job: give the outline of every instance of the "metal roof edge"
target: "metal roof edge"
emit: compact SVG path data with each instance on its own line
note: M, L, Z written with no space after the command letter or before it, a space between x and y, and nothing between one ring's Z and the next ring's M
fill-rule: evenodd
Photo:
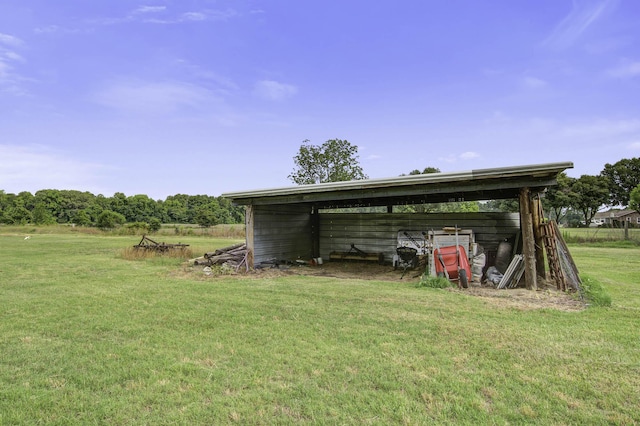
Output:
M557 173L569 168L573 168L573 162L557 162L552 163L480 169L467 171L434 173L402 176L387 178L381 178L302 185L274 188L270 188L222 193L222 197L232 199L267 197L282 196L306 193L307 194L317 193L340 190L351 190L370 189L397 186L414 185L420 183L458 182L479 179L488 179L503 176L520 176Z

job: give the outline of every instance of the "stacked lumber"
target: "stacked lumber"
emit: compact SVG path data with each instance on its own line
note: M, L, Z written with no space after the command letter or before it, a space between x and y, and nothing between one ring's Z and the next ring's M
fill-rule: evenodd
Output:
M202 265L209 266L226 264L238 270L243 264L247 267L247 257L248 251L245 243L239 243L234 245L218 249L212 252L206 252L203 256L193 260L194 265Z
M525 267L524 264L524 256L521 254L516 254L512 259L508 267L499 283L498 282L497 288L500 289L510 288L511 289L516 288L524 272Z

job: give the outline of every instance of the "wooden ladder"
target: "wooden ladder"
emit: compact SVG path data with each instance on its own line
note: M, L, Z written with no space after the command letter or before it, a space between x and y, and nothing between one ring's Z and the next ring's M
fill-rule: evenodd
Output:
M542 225L542 235L549 266L551 278L556 282L557 289L564 291L567 291L567 282L566 277L561 267L557 243L559 233L557 225L555 221L551 221Z

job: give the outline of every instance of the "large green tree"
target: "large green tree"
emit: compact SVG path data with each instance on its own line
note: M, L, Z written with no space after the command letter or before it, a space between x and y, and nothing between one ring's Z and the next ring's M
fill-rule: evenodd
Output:
M148 222L152 217L156 217L158 212L158 203L146 195L142 194L138 194L126 198L124 214L128 222Z
M403 213L435 213L458 212L479 212L479 202L459 201L461 202L448 202L424 204L420 204L401 206L397 206L395 211ZM416 175L437 173L441 173L440 168L428 166L421 171L417 169L412 170L408 175Z
M412 170L409 174L410 175L429 174L432 173L439 173L442 171L438 168L429 166L429 167L424 168L423 171L421 171L417 169Z
M45 204L39 201L36 205L31 214L31 222L36 225L51 225L56 223L56 221L52 214Z
M627 206L629 203L631 191L640 184L640 158L633 158L629 159L623 159L613 164L606 163L601 173L606 179L610 193L610 203L613 205Z
M221 214L219 205L215 199L209 202L209 203L201 205L195 209L195 222L202 227L208 228L209 227L221 223L219 219L220 214Z
M639 214L640 212L640 185L638 185L631 191L630 196L629 208L636 210Z
M585 226L589 226L594 216L602 206L608 203L610 198L606 180L603 176L583 175L575 181L571 188L571 206L582 214Z
M367 179L359 163L357 146L350 144L347 140L331 139L319 146L311 144L309 140L303 141L298 153L294 158L295 170L287 177L298 185Z
M571 207L573 199L572 187L576 180L577 179L569 177L564 171L557 176L557 185L549 187L548 191L545 194L543 201L543 206L547 209L548 215L558 223L564 220Z

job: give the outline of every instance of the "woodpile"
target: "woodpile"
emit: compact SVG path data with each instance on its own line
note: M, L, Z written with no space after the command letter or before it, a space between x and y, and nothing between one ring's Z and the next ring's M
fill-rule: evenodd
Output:
M236 269L237 270L244 265L248 271L247 257L248 251L245 243L239 243L234 245L215 250L215 251L206 253L201 257L193 259L193 264L206 266L221 265L225 264Z
M557 289L563 291L567 291L571 290L578 291L582 297L582 285L577 268L568 249L556 222L552 220L542 226L542 233L548 260L551 278L556 281Z

